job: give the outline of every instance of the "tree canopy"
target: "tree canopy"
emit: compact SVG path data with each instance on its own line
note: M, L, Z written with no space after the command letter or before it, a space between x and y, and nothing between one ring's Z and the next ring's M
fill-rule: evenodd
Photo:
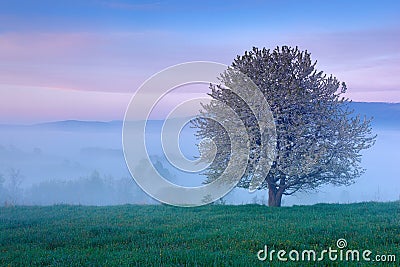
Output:
M327 75L316 69L316 62L311 61L311 54L307 51L301 51L297 48L282 46L273 50L253 48L235 59L231 67L243 73L255 83L266 99L271 109L276 130L276 145L274 157L269 172L264 174L265 178L258 189L269 189L269 206L280 206L282 195L290 195L300 191L313 190L324 184L349 185L365 171L360 165L362 150L371 147L376 139L371 130L371 120L356 114L349 105L351 101L342 95L347 91L346 84L331 75ZM257 164L261 164L263 138L256 115L242 99L235 93L221 85L210 85L212 102L203 105L202 113L217 119L220 113L219 102L227 105L235 111L245 125L250 142L250 155L245 173L236 186L249 189ZM206 118L198 118L194 122L199 138L210 138L217 147L216 157L204 173L207 177L207 183L217 179L226 167L230 159L230 143L228 135L221 125L214 120ZM221 84L228 84L229 74L221 75ZM260 110L257 112L267 112L267 110Z

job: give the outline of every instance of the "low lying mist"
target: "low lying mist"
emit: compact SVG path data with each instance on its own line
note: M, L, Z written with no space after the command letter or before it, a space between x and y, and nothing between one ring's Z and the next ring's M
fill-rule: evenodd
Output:
M67 121L26 126L0 125L0 205L38 205L67 204L96 205L140 204L153 204L158 203L141 190L132 178L126 166L121 141L122 122L90 122ZM344 187L323 186L318 192L301 193L283 198L283 205L291 205L312 204L321 202L330 203L345 203L365 201L392 201L400 199L400 190L398 161L400 148L400 104L355 103L355 107L360 113L375 117L372 130L379 135L375 145L363 154L362 164L366 171L352 186ZM176 169L167 161L162 152L160 133L163 121L149 121L146 141L151 160L159 173L170 181L183 186L199 186L205 179L203 175L182 172ZM243 189L235 189L219 202L229 204L241 204L250 203L267 204L267 191L251 193ZM185 155L189 157L198 155L193 128L185 127L180 136L180 144Z

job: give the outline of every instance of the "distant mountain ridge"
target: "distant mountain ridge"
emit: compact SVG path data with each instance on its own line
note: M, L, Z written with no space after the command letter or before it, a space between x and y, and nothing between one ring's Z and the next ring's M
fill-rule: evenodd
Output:
M349 102L350 107L354 109L355 113L360 114L363 118L364 114L368 118L373 118L372 125L378 128L400 129L400 103L367 102ZM106 121L90 121L68 120L60 121L40 123L29 125L5 125L7 124L0 125L0 129L16 129L27 128L41 130L50 130L69 131L73 130L86 131L98 131L117 130L121 130L123 125L123 121L117 120L105 122ZM162 126L163 120L148 120L148 126Z
M62 130L67 130L73 128L79 128L88 130L93 129L103 129L101 130L116 128L121 128L122 126L122 121L111 121L107 122L99 121L89 121L69 120L64 120L66 121L61 121L42 123L32 125L32 127L37 128L57 129Z

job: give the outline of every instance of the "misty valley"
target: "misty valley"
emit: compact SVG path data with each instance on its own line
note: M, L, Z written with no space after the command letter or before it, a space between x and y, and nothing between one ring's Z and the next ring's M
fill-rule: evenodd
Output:
M137 204L153 204L158 203L142 191L131 177L124 159L121 141L122 121L102 122L62 121L30 125L0 125L0 203L8 205L41 205L64 204L100 205ZM364 114L368 117L374 117L373 130L378 136L375 146L363 154L362 164L366 171L353 185L346 187L323 186L318 192L300 193L283 198L283 205L311 204L318 203L346 203L366 201L394 201L400 198L398 158L400 131L400 104L376 103L351 103L357 113ZM148 121L146 132L146 145L155 168L165 178L179 185L188 186L201 185L206 178L200 173L191 174L177 170L166 159L162 151L160 136L163 120ZM247 190L236 188L223 198L222 202L227 204L266 203L266 192L262 190L251 194ZM183 128L180 137L180 145L183 155L192 159L198 155L196 144L195 129L188 127Z

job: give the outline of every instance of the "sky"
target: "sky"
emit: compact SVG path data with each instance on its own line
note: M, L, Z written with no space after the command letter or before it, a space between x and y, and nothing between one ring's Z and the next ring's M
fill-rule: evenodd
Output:
M298 46L311 52L313 60L318 60L317 69L333 75L347 84L348 90L347 96L356 101L379 102L400 102L400 1L186 1L121 1L117 0L59 1L7 1L0 1L0 124L27 124L41 122L73 119L106 121L123 119L126 108L133 94L142 83L152 75L169 66L190 61L213 61L229 65L237 55L241 55L254 46L270 48L283 45ZM187 99L196 90L178 91L170 97L174 106L178 100Z

